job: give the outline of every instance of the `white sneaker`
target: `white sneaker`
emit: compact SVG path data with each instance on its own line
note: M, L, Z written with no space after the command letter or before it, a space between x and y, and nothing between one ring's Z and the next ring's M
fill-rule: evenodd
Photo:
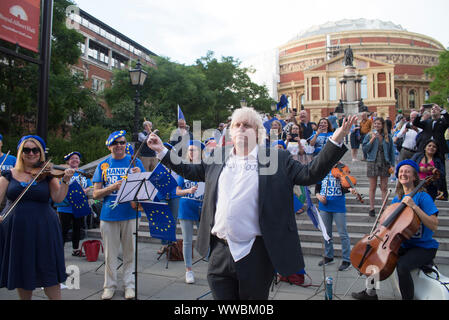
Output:
M105 288L101 297L102 300L108 300L112 299L113 295L114 295L115 291L114 289L106 288Z
M195 282L194 275L193 271L187 271L185 276L186 280L185 280L187 284L193 284Z
M135 297L135 289L133 288L125 288L125 299L127 300L134 299Z

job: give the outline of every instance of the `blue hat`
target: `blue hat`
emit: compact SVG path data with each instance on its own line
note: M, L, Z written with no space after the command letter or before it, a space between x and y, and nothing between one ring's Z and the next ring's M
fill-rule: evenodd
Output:
M271 147L277 147L275 146L279 145L283 146L284 149L287 149L287 147L284 141L282 140L276 140L278 141L274 141L271 145Z
M78 155L81 160L81 156L80 152L75 151L73 152L72 152L64 156L64 161L68 161L72 156L76 154L77 155Z
M130 155L132 156L134 154L134 150L131 144L129 143L127 143L125 148L125 152Z
M4 140L3 139L3 137L0 133L0 141Z
M126 131L124 130L119 130L121 131L116 131L110 134L110 135L106 141L106 146L110 146L112 142L114 142L117 138L122 137L126 135Z
M191 145L201 148L202 151L205 147L205 146L201 141L197 140L190 140L189 142L189 146L193 146Z
M36 135L26 135L28 136L23 136L19 141L17 147L18 150L20 146L25 140L32 138L38 141L41 145L45 153L46 145L43 139L40 137Z
M407 159L402 161L396 166L395 175L397 179L398 177L398 173L401 166L406 165L412 166L415 170L417 172L419 172L419 167L417 163L416 162L409 159Z

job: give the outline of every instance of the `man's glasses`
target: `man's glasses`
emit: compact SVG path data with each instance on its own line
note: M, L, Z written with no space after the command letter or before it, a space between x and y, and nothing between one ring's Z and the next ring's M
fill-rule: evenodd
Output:
M31 152L33 152L33 154L38 154L40 153L40 149L36 147L34 148L30 148L24 147L23 149L23 153L28 154Z
M118 145L126 145L127 142L125 141L115 141L110 144L111 146Z

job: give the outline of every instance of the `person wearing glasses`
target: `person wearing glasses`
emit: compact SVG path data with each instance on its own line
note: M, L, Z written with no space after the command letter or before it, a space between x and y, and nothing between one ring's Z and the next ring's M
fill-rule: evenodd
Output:
M100 230L102 235L105 258L105 273L104 290L101 298L104 300L111 300L117 288L117 269L120 244L122 246L123 256L123 277L125 292L125 299L133 299L135 296L135 279L133 275L134 267L134 246L133 233L137 222L135 209L132 208L130 203L125 203L112 207L123 180L128 174L128 169L131 165L130 173L144 172L145 170L142 163L139 159L135 159L135 163L131 164L132 156L126 153L126 147L127 141L125 137L126 131L122 130L113 132L106 141L106 145L111 153L111 156L99 163L92 179L94 186L93 199L103 199L103 203L100 218Z
M8 202L0 217L0 288L5 287L9 290L17 289L19 298L23 300L31 300L34 289L43 287L48 298L52 300L61 300L60 284L66 281L67 276L65 266L63 242L61 235L61 228L58 216L50 204L50 198L55 202L62 202L67 193L69 182L75 170L71 168L65 169L61 184L58 179L51 176L47 176L32 182L34 178L33 173L38 165L45 160L45 142L41 137L29 135L22 138L18 144L17 160L13 169L3 171L0 180L0 202L6 196ZM30 183L33 183L17 204L12 208L12 204ZM13 208L7 216L5 214Z

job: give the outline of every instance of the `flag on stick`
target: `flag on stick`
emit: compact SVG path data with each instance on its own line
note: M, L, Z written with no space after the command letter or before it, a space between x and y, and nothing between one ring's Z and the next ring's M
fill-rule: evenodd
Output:
M306 193L307 209L307 213L312 222L317 229L321 230L323 237L326 241L330 241L330 237L328 236L326 228L316 207L312 202L310 195L310 191L309 191L308 187L305 187Z

